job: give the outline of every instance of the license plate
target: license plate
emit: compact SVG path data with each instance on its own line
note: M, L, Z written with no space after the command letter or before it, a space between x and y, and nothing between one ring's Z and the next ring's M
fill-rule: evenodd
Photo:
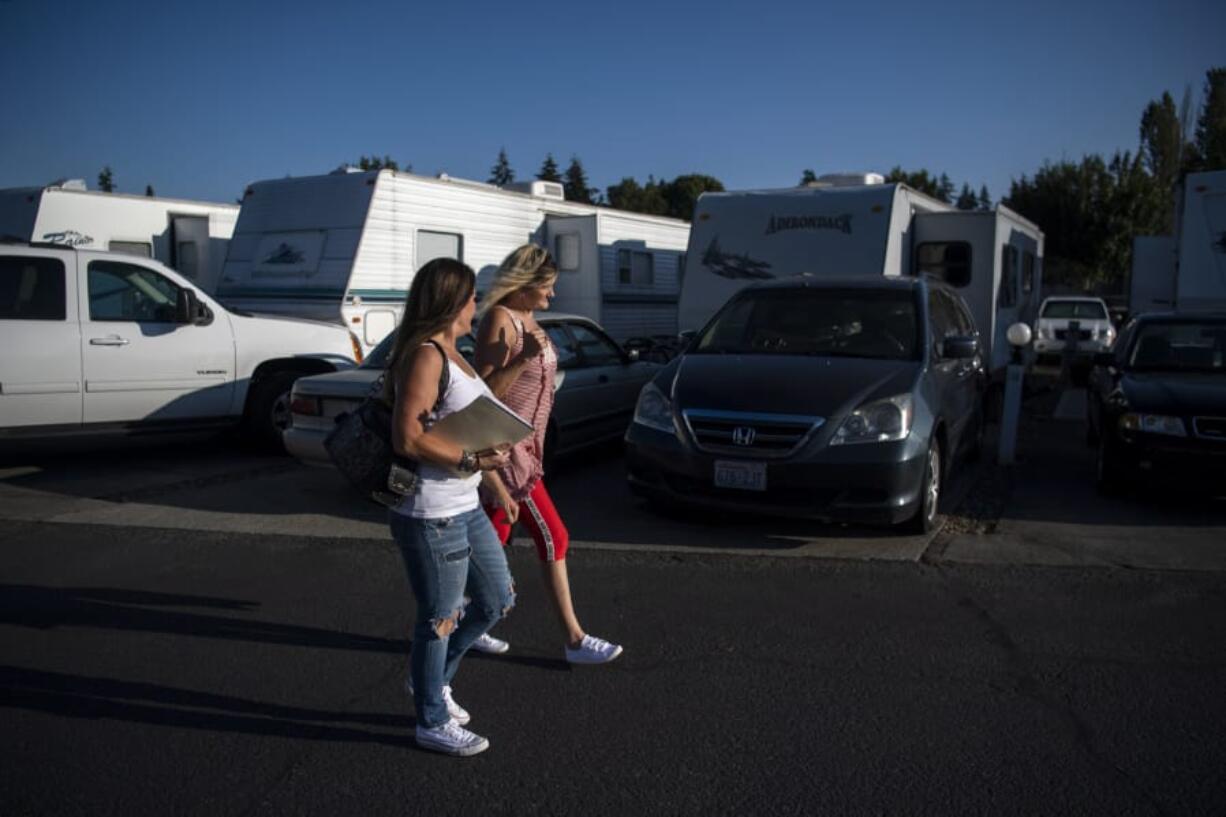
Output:
M714 486L718 487L745 490L766 491L766 463L716 460L714 467Z

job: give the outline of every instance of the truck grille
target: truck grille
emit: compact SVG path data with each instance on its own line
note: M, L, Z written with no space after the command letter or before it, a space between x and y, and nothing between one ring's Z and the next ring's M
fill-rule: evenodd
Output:
M1223 441L1226 441L1226 417L1193 417L1193 427L1195 432L1198 437Z
M708 453L725 454L742 457L771 458L785 457L796 451L824 422L823 417L791 415L748 413L691 409L681 412L691 436L699 449Z
M1082 329L1078 331L1078 340L1090 340L1092 337L1092 330ZM1056 329L1054 334L1057 340L1066 340L1069 333L1067 329Z

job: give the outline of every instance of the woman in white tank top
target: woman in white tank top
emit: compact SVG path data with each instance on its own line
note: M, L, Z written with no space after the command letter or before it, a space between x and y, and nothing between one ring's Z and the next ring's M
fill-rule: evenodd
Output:
M455 339L469 333L475 309L475 275L470 268L453 259L436 259L423 266L414 277L385 378L385 396L394 396L393 443L397 453L418 462L419 490L388 513L392 534L399 546L417 605L407 688L414 694L417 743L424 748L460 756L473 755L488 748L490 741L464 728L471 716L453 700L451 685L460 661L468 648L514 605L513 584L502 547L477 495L482 482L509 514L518 508L496 473L508 460L509 444L495 451L469 452L428 432L435 421L464 407L489 390L456 350ZM445 391L439 394L443 365L448 367Z

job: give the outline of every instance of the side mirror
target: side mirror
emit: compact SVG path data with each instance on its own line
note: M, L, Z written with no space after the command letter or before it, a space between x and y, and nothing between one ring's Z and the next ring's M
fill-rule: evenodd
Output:
M968 336L952 336L944 339L942 347L942 357L950 359L969 359L975 357L979 350L979 344L976 338Z
M1097 366L1114 366L1117 358L1113 352L1096 352L1093 357L1093 364Z
M176 323L183 324L191 324L195 322L199 311L198 307L199 303L195 291L189 288L182 288L178 290L176 299L175 316Z

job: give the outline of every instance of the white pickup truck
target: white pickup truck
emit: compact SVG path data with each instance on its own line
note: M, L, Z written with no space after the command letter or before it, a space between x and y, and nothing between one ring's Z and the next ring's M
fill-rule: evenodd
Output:
M235 313L195 290L189 281L157 261L137 256L18 242L0 244L0 445L6 440L67 434L201 429L243 423L255 439L279 447L281 428L289 423L289 389L299 376L349 369L361 355L355 339L340 325Z

